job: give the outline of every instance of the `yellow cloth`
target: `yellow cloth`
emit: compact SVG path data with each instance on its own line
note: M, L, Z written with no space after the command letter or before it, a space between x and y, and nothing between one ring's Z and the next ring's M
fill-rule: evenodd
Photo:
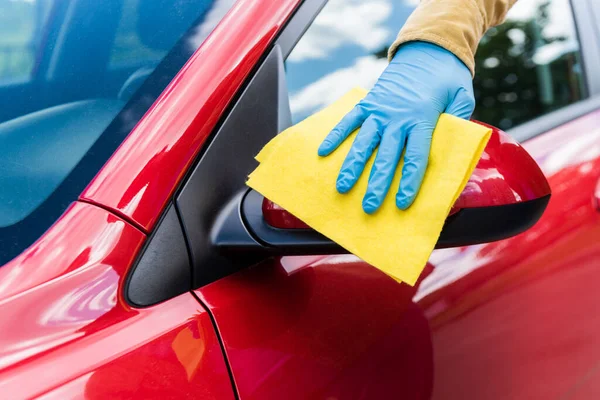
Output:
M481 38L490 27L500 24L516 0L421 0L419 5L409 18L401 30L396 40L389 49L388 58L391 59L401 44L410 41L424 41L436 44L451 52L464 62L474 75L474 55Z
M367 92L361 89L354 89L327 108L285 131L269 142L256 157L260 164L250 176L247 184L254 189L349 251L397 280L413 285L422 271L436 243L450 208L466 184L491 134L490 130L480 125L445 114L441 116L433 136L429 163L422 187L413 205L405 212L395 206L395 196L401 176L401 164L397 169L391 188L380 209L373 215L364 214L361 206L374 156L370 159L364 172L353 189L347 195L336 192L335 182L343 161L351 146L355 132L331 155L323 158L316 154L322 140L336 124Z

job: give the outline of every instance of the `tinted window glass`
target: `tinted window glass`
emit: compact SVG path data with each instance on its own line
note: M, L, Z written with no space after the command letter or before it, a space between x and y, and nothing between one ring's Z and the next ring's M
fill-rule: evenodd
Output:
M233 0L55 0L0 0L0 20L9 24L0 24L0 44L10 43L10 50L0 51L0 265L30 244L50 225L79 194L195 50L212 30L233 4Z
M510 12L506 22L499 27L491 29L481 42L476 57L477 71L474 84L477 107L473 117L504 129L509 128L581 99L585 94L578 43L568 0L529 0L518 2ZM418 2L414 0L330 0L298 43L286 61L290 100L294 121L298 121L330 103L356 85L370 89L387 64L386 56L388 47Z

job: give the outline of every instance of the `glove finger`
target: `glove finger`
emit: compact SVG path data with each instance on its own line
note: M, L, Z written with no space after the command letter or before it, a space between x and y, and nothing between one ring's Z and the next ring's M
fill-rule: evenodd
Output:
M370 175L366 194L363 199L363 210L369 214L374 213L382 204L389 189L395 173L405 142L406 132L405 128L398 126L392 127L388 126L382 136L381 142Z
M414 201L423 181L428 162L431 145L432 136L435 125L435 123L426 122L412 128L408 135L404 157L404 163L399 188L396 197L396 204L399 209L404 210L411 206Z
M327 156L333 151L356 129L362 124L366 117L362 107L356 105L350 112L345 115L342 119L326 137L321 144L318 150L318 156Z
M452 115L465 119L469 119L474 112L475 104L475 100L472 93L464 88L460 88L452 101L446 108L445 112Z
M355 184L361 175L368 160L379 143L380 139L377 122L370 116L363 124L355 139L351 148L344 161L337 179L336 186L339 193L347 193Z

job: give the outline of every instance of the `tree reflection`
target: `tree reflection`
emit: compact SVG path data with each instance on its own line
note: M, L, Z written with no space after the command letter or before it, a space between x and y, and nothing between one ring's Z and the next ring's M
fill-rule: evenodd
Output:
M507 129L574 102L582 98L580 63L576 44L572 37L556 35L545 35L546 29L550 22L549 11L550 1L545 1L537 7L535 14L529 20L508 20L503 24L488 31L480 43L476 56L476 75L474 79L475 94L477 105L473 118Z

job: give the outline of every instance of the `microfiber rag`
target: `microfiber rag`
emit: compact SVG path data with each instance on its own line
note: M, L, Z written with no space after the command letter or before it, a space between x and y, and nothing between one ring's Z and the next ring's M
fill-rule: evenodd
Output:
M260 164L250 175L247 184L262 195L279 205L314 229L365 261L398 281L414 285L434 248L452 205L461 193L478 161L491 134L491 129L447 114L441 114L433 136L429 162L422 186L412 206L403 212L395 206L395 196L401 177L402 163L398 166L389 192L379 210L371 215L365 213L361 205L367 186L369 174L375 155L371 157L362 175L354 187L346 194L337 193L335 183L343 161L351 146L356 132L352 133L339 148L327 157L318 157L317 150L321 142L338 121L368 93L362 89L353 89L333 104L283 132L270 141L256 157Z

